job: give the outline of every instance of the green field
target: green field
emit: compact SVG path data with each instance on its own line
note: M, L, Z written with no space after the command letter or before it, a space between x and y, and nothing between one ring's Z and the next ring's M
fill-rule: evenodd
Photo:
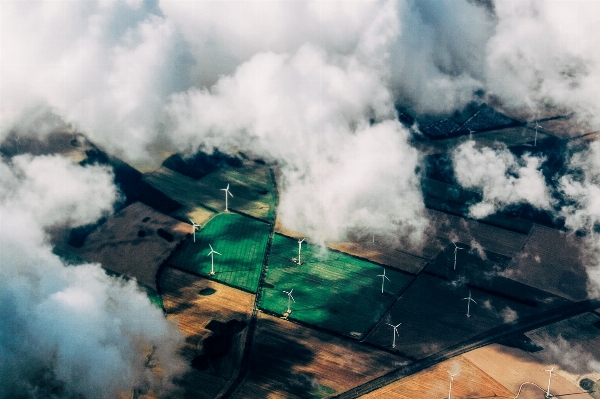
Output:
M273 240L269 261L269 265L259 306L265 310L279 315L287 310L287 295L281 291L293 289L293 296L296 302L291 305L292 312L289 318L358 338L369 331L395 302L397 298L413 279L410 275L386 268L386 274L391 281L386 281L384 294L380 293L382 278L377 276L384 272L381 266L344 254L328 250L323 253L320 247L302 244L302 265L297 265L292 259L298 256L298 241L275 233Z
M199 207L204 207L217 212L223 211L225 207L224 191L220 191L229 184L232 195L228 200L229 208L272 223L275 218L275 206L277 202L275 188L270 169L264 165L248 163L239 168L227 167L221 168L205 176L199 180L195 180L164 167L145 175L144 180L170 197L190 208Z
M196 233L196 241L190 236L169 262L172 266L208 277L211 270L211 257L207 256L210 251L209 244L222 255L214 254L214 261L215 275L211 276L214 280L251 292L256 292L271 226L267 224L233 213L224 213L216 216L203 228Z

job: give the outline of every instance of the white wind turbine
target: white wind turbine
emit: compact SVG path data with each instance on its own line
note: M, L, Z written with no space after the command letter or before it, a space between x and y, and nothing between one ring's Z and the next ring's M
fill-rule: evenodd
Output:
M538 145L537 144L538 128L542 128L541 124L540 126L537 120L536 121L535 129L534 146Z
M475 131L469 128L467 128L469 132L469 139L472 140L473 136L473 134Z
M382 283L381 292L383 295L384 291L384 283L386 279L391 282L391 280L385 275L386 271L384 267L384 271L382 275L377 275L378 277L382 277Z
M458 249L463 250L463 248L458 247L455 242L452 242L455 247L454 254L454 265L453 270L457 269L456 268L457 258L457 251L460 250Z
M193 229L193 242L195 242L195 234L198 229L201 225L197 224L191 219L189 219L192 224Z
M211 250L208 255L209 256L211 256L211 270L210 275L214 275L215 274L214 267L214 254L222 255L222 254L214 250L212 246L209 243L210 250Z
M298 265L301 265L301 252L302 244L305 239L304 237L302 240L298 240L299 247L298 248Z
M553 396L550 392L551 379L553 375L553 371L554 367L551 367L551 369L547 370L544 371L549 372L549 376L548 385L547 391L545 395L546 398L549 398Z
M228 212L228 195L232 197L234 197L233 196L229 190L229 183L225 189L221 189L221 191L225 191L225 212Z
M453 378L458 375L457 373L453 374L449 371L448 372L450 376L450 381L449 392L448 399L451 399L452 397L452 392Z
M467 300L467 312L466 316L468 317L472 317L470 315L470 303L472 302L476 304L477 305L476 301L472 299L471 295L471 291L469 289L469 296L465 298L461 299L463 300Z
M388 325L392 327L393 329L393 341L392 348L395 348L396 346L395 342L396 338L396 335L400 336L397 330L401 324L400 322L397 326L396 324L395 326L389 323L385 323Z
M291 291L284 291L286 290L282 291L288 295L288 304L287 313L290 314L291 312L291 301L294 301L295 304L295 300L292 295L293 289L289 290Z

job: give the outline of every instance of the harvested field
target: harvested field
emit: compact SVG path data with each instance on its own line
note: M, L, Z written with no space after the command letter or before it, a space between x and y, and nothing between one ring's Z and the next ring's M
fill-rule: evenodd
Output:
M246 324L250 321L254 300L254 295L172 268L166 268L160 276L159 285L168 319L177 321L179 328L186 336L186 345L183 352L185 357L194 367L182 380L182 385L186 392L185 398L214 398L220 390L224 388L227 382L236 377L243 352L247 331ZM236 328L226 328L232 325Z
M385 245L376 243L368 242L359 243L353 242L342 242L340 243L328 243L329 247L335 250L353 255L400 270L413 274L417 274L424 268L427 263L427 259L406 253Z
M156 291L156 275L160 266L168 257L180 241L184 239L190 231L190 226L155 210L141 203L137 202L123 209L109 218L106 222L88 236L82 248L64 247L65 250L89 262L97 262L110 271L135 279L140 283Z
M597 362L600 358L600 317L592 313L585 313L524 334L543 349L534 353L535 357L547 364L558 364L564 372L570 373L572 382L576 384L580 378L591 373L596 373L594 380L600 379L600 369Z
M509 257L513 257L516 253L521 251L527 241L527 235L517 233L483 223L429 209L428 211L431 222L435 227L437 235L451 241L455 241L473 246L472 242L474 241L480 244L484 250L492 252Z
M562 118L539 122L543 129L563 139L569 139L582 136L588 134L595 132L596 130L585 124L572 118Z
M385 281L385 293L381 294L381 285L383 270L381 266L341 253L321 249L304 242L302 249L302 264L298 265L295 261L298 255L298 240L276 234L273 240L267 273L259 307L275 314L281 314L287 310L288 296L281 291L294 289L293 296L296 302L292 304L290 318L359 339L373 327L413 279L411 275L386 268L386 274L390 281Z
M518 391L520 386L526 381L534 383L547 390L549 372L544 371L552 366L541 361L533 354L528 353L519 349L511 348L495 344L466 353L463 356L511 392L513 396L507 396L512 399ZM592 399L592 397L575 384L564 378L562 370L554 365L557 376L552 379L551 390L552 395L576 399ZM543 391L527 383L524 387L518 399L543 399L545 396Z
M441 254L432 261L425 269L425 273L435 275L448 280L455 281L480 290L489 294L502 297L510 301L527 305L533 311L541 311L568 303L569 301L563 298L505 277L505 270L511 259L507 257L486 251L483 252L484 260L476 249L462 243L457 243L460 249L456 250L456 269L454 269L454 257L455 247L451 242Z
M505 276L520 282L568 299L577 300L582 300L587 298L586 286L587 276L582 257L584 245L584 238L539 225L535 225L522 251L515 256L505 271Z
M264 165L247 162L244 167L236 168L227 167L219 169L198 180L187 177L167 168L162 167L144 176L144 180L165 193L170 197L192 209L198 207L203 207L216 212L224 210L225 206L224 191L220 191L229 184L233 197L229 197L228 202L229 208L269 222L274 222L276 200L275 188L270 169Z
M392 354L359 344L347 339L336 337L271 316L260 312L249 367L250 373L233 397L238 399L245 398L307 398L328 396L345 391L381 375L402 364L406 360Z
M456 374L453 381L452 392L452 398L464 399L469 398L473 399L480 398L498 398L513 399L514 395L508 390L463 356L460 356L443 362L416 374L409 376L370 393L361 397L370 399L381 398L400 399L435 398L439 399L448 397L450 380L449 373Z
M395 324L402 323L398 331L400 336L396 338L396 349L401 355L415 359L420 359L473 337L516 317L529 315L539 311L537 308L472 288L468 288L458 281L453 282L426 274L420 274L390 311L366 338L367 342L390 349L392 345L393 329L385 323ZM471 317L467 319L467 301L462 299L469 296L469 290L477 304L471 303L470 310Z
M190 237L174 255L169 262L172 266L198 274L203 275L232 286L251 292L256 292L261 271L271 226L265 223L233 213L224 213L214 217L206 226L196 233L196 238ZM210 246L222 255L214 254L214 268L215 274L211 276L211 256L209 256Z

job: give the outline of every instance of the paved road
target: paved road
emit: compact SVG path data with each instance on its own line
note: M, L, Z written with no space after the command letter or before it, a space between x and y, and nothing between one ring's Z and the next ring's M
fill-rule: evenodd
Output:
M389 384L451 358L481 347L497 342L511 335L527 332L574 316L600 308L600 300L587 300L568 304L530 316L521 318L488 331L433 355L397 369L334 397L341 399L357 398Z

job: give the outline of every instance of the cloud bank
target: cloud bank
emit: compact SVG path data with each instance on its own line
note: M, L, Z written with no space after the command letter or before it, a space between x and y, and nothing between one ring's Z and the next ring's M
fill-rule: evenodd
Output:
M128 393L134 388L147 388L162 392L172 389L172 378L186 368L176 353L183 340L176 327L168 322L159 309L151 305L147 296L138 289L134 281L127 282L108 276L99 265L65 266L53 252L44 229L59 225L70 227L92 223L111 210L117 195L112 173L104 167L94 166L81 167L64 158L53 156L36 157L16 156L10 163L0 162L0 212L2 216L0 232L0 252L3 256L0 271L0 313L4 322L0 335L0 398L37 398L61 397L114 398L119 392ZM147 363L161 366L161 372L154 374Z

